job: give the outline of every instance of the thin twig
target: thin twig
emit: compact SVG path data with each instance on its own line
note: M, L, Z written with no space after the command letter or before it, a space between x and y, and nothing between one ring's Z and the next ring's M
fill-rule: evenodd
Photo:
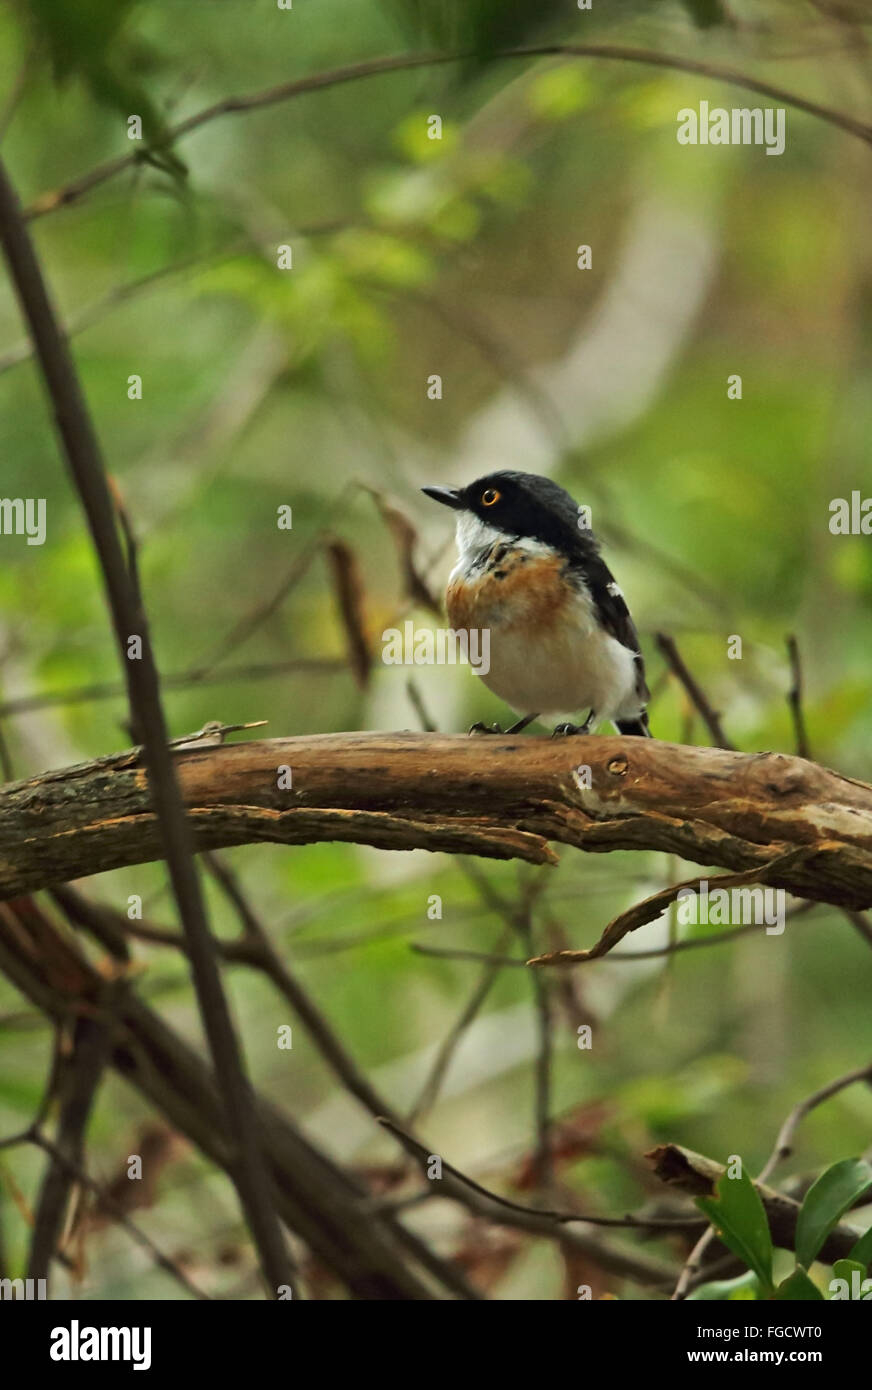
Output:
M360 1181L334 1162L327 1151L312 1145L300 1129L273 1101L257 1097L257 1123L276 1181L276 1200L283 1222L306 1242L316 1259L355 1296L364 1299L430 1299L453 1295L460 1278L450 1264L436 1256L423 1239L386 1213L377 1220L363 1209L369 1195ZM119 1040L111 1060L116 1073L162 1115L168 1127L186 1136L221 1172L231 1177L235 1156L218 1083L200 1044L190 1044L128 986L119 993ZM0 969L33 1004L54 1019L64 1018L72 998L87 1003L98 997L105 980L76 944L62 939L48 922L40 946L32 931L13 930L0 913Z
M45 1123L56 1094L64 1056L68 1046L64 1023L55 1023L53 1033L52 1056L47 1077L36 1113L25 1129L0 1140L0 1149L9 1148L30 1141L33 1133Z
M481 1010L495 984L501 966L488 964L481 974L468 999L440 1044L431 1067L417 1098L407 1114L407 1124L412 1125L435 1104L446 1075L459 1045ZM499 939L498 946L502 948L508 945L512 934L510 930L506 930Z
M281 675L334 675L338 672L347 670L347 661L336 658L300 658L277 661L216 668L200 665L162 677L162 688L170 690L180 690L196 686L268 679ZM16 697L0 705L0 719L24 715L40 710L75 704L97 702L118 698L125 694L126 688L122 682L102 682L46 694Z
M457 1048L486 1001L502 968L500 959L513 933L518 934L527 950L532 950L532 905L547 886L543 878L528 881L518 907L513 908L503 900L477 866L460 860L461 865L467 877L475 886L485 904L500 915L506 923L508 929L499 939L494 959L488 962L460 1015L439 1048L431 1070L409 1115L410 1124L434 1104ZM551 1061L553 1044L551 1011L546 984L534 978L533 989L539 1025L539 1049L537 1055L535 1090L536 1130L537 1136L536 1171L541 1180L550 1174L549 1122ZM435 725L428 713L416 684L410 679L407 683L407 691L425 731L435 732Z
M409 949L418 954L439 958L458 960L469 960L479 963L495 965L501 967L518 967L526 969L527 959L471 950L434 947L419 943L412 943Z
M791 671L791 686L787 696L795 731L795 750L798 756L805 758L811 758L810 744L808 738L802 703L803 693L803 685L801 663L797 637L792 634L786 638Z
M563 44L553 43L498 50L491 56L495 59L523 59L549 56L591 58L652 66L690 73L744 88L804 111L868 143L872 143L872 126L845 114L768 83L715 63L638 48L607 44ZM387 73L455 64L473 56L467 52L431 53L393 55L314 74L256 92L223 99L182 120L168 131L163 146L169 147L189 133L220 117L267 108L304 94ZM39 196L24 214L30 220L74 203L116 175L143 162L150 153L136 151L110 160L58 189Z
M222 249L205 253L197 253L184 257L110 289L106 294L72 313L64 324L64 334L68 340L99 322L112 310L162 282L189 269L204 265L212 261L235 257L246 247L247 242L237 241ZM31 339L27 338L0 355L0 375L27 361L33 356L34 348Z
M101 451L68 345L64 341L14 188L0 162L0 236L21 308L31 331L65 457L76 486L102 570L116 638L127 681L131 718L143 737L152 799L162 832L164 853L186 936L190 943L194 983L236 1152L233 1177L256 1244L266 1282L275 1297L280 1286L292 1284L292 1263L276 1213L268 1172L258 1142L253 1099L222 987L191 848L191 834L177 781L161 703L159 677L149 637L146 615L127 571L114 520ZM136 659L129 659L128 646L132 637L140 637Z
M847 920L869 946L872 947L872 926L863 912L846 909L842 909L843 914Z
M864 1067L856 1069L840 1077L814 1092L794 1107L785 1120L779 1131L774 1148L758 1177L758 1182L765 1182L780 1163L788 1158L793 1152L793 1143L796 1132L803 1119L813 1110L846 1088L860 1081L872 1082L872 1063Z
M204 858L207 868L235 910L243 927L245 939L240 945L250 953L244 963L252 965L264 972L298 1015L316 1047L342 1084L375 1116L393 1114L393 1110L360 1069L317 1005L276 951L266 929L252 907L236 876L219 856L209 852Z
M38 55L38 47L34 44L29 47L19 68L6 99L0 112L0 143L4 142L8 131L27 89L27 85L33 73L35 60Z
M553 951L530 959L527 963L531 966L569 966L604 957L628 934L653 921L685 891L696 893L705 883L724 889L753 882L767 883L771 874L792 866L808 856L808 850L801 846L777 854L768 864L733 874L716 875L713 879L706 875L681 881L657 892L621 913L608 924L593 947L586 949Z
M191 269L199 269L239 257L253 249L249 237L233 239L224 246L201 252L194 252L111 288L105 294L69 314L63 325L64 336L69 340L99 323L114 310L164 282ZM30 360L34 351L32 341L27 337L0 355L0 375ZM294 234L297 238L309 238L341 231L347 224L334 221L299 227Z
M408 697L419 720L420 725L423 731L433 733L437 732L437 727L426 707L418 685L414 678L410 677L406 683L406 690Z
M489 1221L562 1243L594 1257L607 1271L632 1278L645 1285L657 1284L670 1277L669 1266L640 1252L613 1245L598 1237L572 1229L575 1223L626 1229L655 1229L663 1222L674 1229L677 1223L668 1218L598 1217L524 1207L489 1191L441 1157L441 1178L431 1181L431 1195L455 1201ZM426 1174L430 1168L431 1156L434 1152L388 1120L381 1122Z
M725 944L749 934L762 932L766 928L764 923L754 923L701 937L675 941L666 946L649 950L610 952L608 956L609 963L634 962L668 957L689 950L695 950ZM457 949L432 946L422 943L412 943L410 949L419 954L448 959L495 963L503 967L527 968L528 962L520 957L499 956L489 953L465 949ZM791 919L805 915L819 905L810 901L803 901L784 915Z
M714 746L735 751L735 745L729 740L722 727L719 713L713 709L703 691L682 658L673 637L659 631L655 637L657 647L684 688L692 703L703 719L712 739Z
M209 1300L211 1296L199 1289L180 1266L162 1252L146 1233L132 1220L106 1189L92 1178L81 1165L74 1162L53 1143L36 1129L28 1135L28 1140L48 1154L52 1160L72 1178L99 1198L102 1209L129 1233L133 1240L147 1252L159 1267L169 1274L190 1294L198 1300Z
M10 782L15 780L15 773L14 764L5 731L2 722L0 718L0 770L5 781Z
M466 1003L449 1031L440 1044L432 1065L416 1100L408 1112L407 1124L412 1125L435 1104L456 1051L487 999L498 977L499 966L489 962L482 972ZM509 908L491 886L487 878L476 865L459 860L460 865L489 910L495 910L505 918ZM407 682L407 692L425 732L437 732L437 726L428 711L416 682L411 677ZM500 938L500 947L507 945L511 936L511 926Z
M514 1201L487 1188L440 1156L443 1179L447 1174L465 1187L506 1210L526 1216L536 1216L561 1224L582 1223L610 1228L649 1229L687 1229L688 1217L637 1217L627 1214L621 1217L610 1217L529 1206ZM404 1149L420 1164L426 1174L434 1152L395 1122L381 1116L380 1122L401 1144ZM699 1224L692 1217L689 1224Z
M329 524L334 525L351 497L362 485L351 479L324 508L325 523L317 527L273 592L264 600L259 600L252 610L236 621L228 633L212 646L198 665L209 676L229 654L248 641L279 609L289 594L304 577L312 563L324 546ZM343 667L347 668L347 662L342 662Z
M671 1301L682 1301L690 1290L691 1283L700 1273L704 1256L707 1250L716 1237L715 1227L710 1225L696 1241L683 1266L677 1282L671 1296Z
M534 1103L536 1147L533 1159L533 1171L536 1182L543 1187L549 1185L553 1179L553 1168L550 1123L551 1095L551 1076L553 1064L553 1024L549 983L541 972L532 972L531 980L538 1027L538 1043L535 1068ZM515 915L515 929L524 949L531 952L534 948L533 919L534 902L546 891L547 881L540 873L537 878L528 879Z

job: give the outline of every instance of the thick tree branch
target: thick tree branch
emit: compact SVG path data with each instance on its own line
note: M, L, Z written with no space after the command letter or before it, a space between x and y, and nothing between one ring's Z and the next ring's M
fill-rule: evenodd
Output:
M776 753L747 754L620 737L478 738L408 733L351 733L260 741L175 752L176 772L195 846L200 851L260 840L287 844L339 840L393 849L420 848L539 863L555 862L550 840L589 851L660 850L738 873L757 868L768 883L802 897L862 910L872 904L872 787L801 759ZM139 750L131 751L10 785L0 791L0 899L16 896L51 884L161 857L164 852ZM281 766L291 767L292 789L278 787Z
M378 1300L422 1300L475 1297L456 1270L433 1254L424 1242L387 1212L372 1214L369 1190L309 1142L294 1122L265 1098L255 1095L255 1135L268 1163L279 1215L355 1298ZM111 1045L110 1066L160 1112L168 1126L180 1132L232 1179L236 1160L217 1080L198 1050L162 1020L130 985L120 980L114 1003L116 1028ZM97 1008L105 996L106 981L69 936L58 931L25 900L0 910L0 969L37 1008L56 1021Z
M28 1267L28 1278L48 1279L52 1260L59 1245L73 1181L72 1167L81 1166L84 1153L85 1134L95 1099L110 1052L112 1024L110 1020L82 1015L75 1020L72 1055L63 1062L61 1070L59 1126L56 1144L56 1157L52 1154L42 1185L35 1220ZM112 997L110 986L106 996Z

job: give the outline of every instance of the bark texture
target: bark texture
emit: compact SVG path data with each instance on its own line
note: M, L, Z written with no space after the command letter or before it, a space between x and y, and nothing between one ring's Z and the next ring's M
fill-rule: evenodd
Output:
M622 737L474 737L405 733L343 733L251 742L175 752L178 779L198 851L260 841L294 844L341 839L399 851L416 848L543 863L557 860L550 841L593 852L654 849L735 872L759 869L761 880L804 897L854 909L872 906L872 787L802 759L776 753L747 754ZM140 752L134 750L5 786L0 793L0 900L52 884L162 857L164 852Z

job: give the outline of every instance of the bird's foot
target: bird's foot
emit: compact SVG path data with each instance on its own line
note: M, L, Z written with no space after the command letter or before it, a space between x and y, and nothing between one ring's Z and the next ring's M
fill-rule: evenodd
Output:
M552 737L559 737L581 735L585 735L589 733L594 719L594 711L591 711L584 723L581 725L576 725L569 722L558 724L552 733Z
M503 734L502 728L496 723L488 727L480 721L473 724L468 731L468 736L479 735L499 735Z

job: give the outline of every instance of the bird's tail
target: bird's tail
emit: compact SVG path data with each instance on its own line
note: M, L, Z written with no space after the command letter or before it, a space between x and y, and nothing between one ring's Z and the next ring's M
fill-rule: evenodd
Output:
M652 735L649 726L647 711L643 710L636 719L615 721L615 726L622 735L645 737L650 738Z

